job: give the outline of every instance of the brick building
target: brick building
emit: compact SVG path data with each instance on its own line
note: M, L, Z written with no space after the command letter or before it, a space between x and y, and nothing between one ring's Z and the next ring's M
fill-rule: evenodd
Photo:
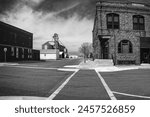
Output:
M24 30L21 29L5 23L0 21L0 62L4 62L4 61L8 62L17 61L36 60L39 60L40 51L38 50L33 50L33 34Z
M116 64L133 64L150 63L150 1L142 0L129 0L131 1L125 0L98 0L96 3L96 12L93 31L93 54L95 59L113 59L115 65Z

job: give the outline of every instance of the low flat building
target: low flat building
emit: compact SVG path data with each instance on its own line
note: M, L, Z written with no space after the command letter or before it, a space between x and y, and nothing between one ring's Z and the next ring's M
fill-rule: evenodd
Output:
M70 60L71 59L75 59L79 57L76 55L69 55Z
M59 50L55 49L57 50L53 49L49 49L51 50L41 50L40 53L40 59L43 60L55 59L55 60L59 59Z

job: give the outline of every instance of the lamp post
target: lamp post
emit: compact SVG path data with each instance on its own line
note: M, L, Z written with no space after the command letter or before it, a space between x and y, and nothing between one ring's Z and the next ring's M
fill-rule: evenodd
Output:
M7 55L6 57L7 48L4 48L4 60L6 63L7 58L6 60Z

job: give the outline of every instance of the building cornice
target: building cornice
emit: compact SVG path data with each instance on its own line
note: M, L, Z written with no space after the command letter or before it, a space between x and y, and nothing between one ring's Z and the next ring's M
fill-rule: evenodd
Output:
M135 11L150 12L150 7L146 5L141 4L141 6L139 5L133 4L129 3L131 4L128 3L124 4L126 3L114 2L109 3L111 2L99 2L98 4L97 2L96 8L97 6L97 10L109 8L111 8L115 10L123 10L128 11L132 10L133 11L134 10Z

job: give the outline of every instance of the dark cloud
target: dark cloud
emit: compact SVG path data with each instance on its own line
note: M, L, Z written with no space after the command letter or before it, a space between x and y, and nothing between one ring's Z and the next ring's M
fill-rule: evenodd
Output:
M42 11L40 10L47 12L51 11L52 12L56 12L69 6L70 5L76 3L74 2L78 2L78 0L44 0L43 2L36 7L36 10L40 11L38 10Z
M8 11L12 9L14 5L19 1L17 0L0 0L0 13L5 13L3 12Z
M78 5L75 7L65 12L60 13L59 15L67 17L69 17L69 16L74 14L74 13L78 14L80 19L84 18L85 17L89 19L93 19L95 14L95 3L96 5L95 0L88 0L90 1L82 2Z
M44 13L57 12L56 17L62 17L67 19L74 15L75 14L77 14L81 19L85 17L88 18L93 18L95 13L95 4L96 0L45 0L36 6L34 6L34 4L32 0L0 0L0 12L1 14L6 12L7 11L11 11L17 3L21 3L20 5L22 6L23 4L28 6L32 8L35 12L42 11ZM19 8L18 9L19 11Z
M59 12L59 11L61 12L56 15L58 16L62 16L60 17L68 18L74 15L75 14L79 15L79 18L83 18L85 17L89 18L93 18L95 10L95 8L96 0L47 0L43 1L40 5L35 8L35 10L39 11L48 12L46 13L51 12ZM68 8L70 9L67 10L63 10L66 9ZM69 7L73 6L74 7L70 8Z

